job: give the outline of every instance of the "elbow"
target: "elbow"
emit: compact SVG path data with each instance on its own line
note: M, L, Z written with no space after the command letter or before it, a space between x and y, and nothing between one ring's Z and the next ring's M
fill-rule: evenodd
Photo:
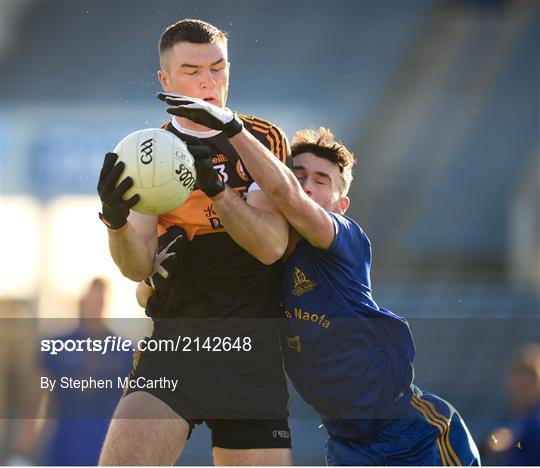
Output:
M134 274L130 272L129 274L126 272L122 272L123 276L124 276L132 281L137 282L143 281L146 277L146 276L139 274Z
M140 269L136 270L127 268L124 268L120 267L120 271L122 275L131 280L135 282L140 282L147 278L151 272L146 272L148 271Z
M273 242L268 243L269 247L264 250L258 257L258 260L265 265L269 266L275 263L280 260L283 256L286 250L288 243L288 231L285 236L281 239L277 239Z
M134 275L130 277L128 277L128 278L133 281L138 283L139 282L144 281L145 278L146 280L147 275Z
M263 255L258 257L259 261L265 265L269 266L274 264L275 263L281 258L283 254L279 255Z
M298 186L298 183L292 174L287 177L282 177L279 183L272 187L270 192L269 197L277 206L280 206L290 204L296 193L295 186ZM291 181L290 177L295 179Z
M280 183L274 187L269 197L282 211L285 207L293 206L298 199L299 193L302 190L298 182L293 174L288 174L288 177L282 179Z

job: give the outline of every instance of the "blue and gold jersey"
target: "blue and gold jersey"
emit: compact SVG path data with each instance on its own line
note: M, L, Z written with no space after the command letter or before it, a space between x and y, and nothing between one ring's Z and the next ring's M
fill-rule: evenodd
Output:
M299 394L320 413L330 434L343 437L361 437L370 433L386 420L398 417L409 405L413 375L414 343L406 320L378 306L372 297L370 280L371 248L369 240L358 224L348 217L331 213L336 233L334 241L328 249L317 249L303 239L285 265L282 282L283 309L288 320L287 333L281 338L286 370Z

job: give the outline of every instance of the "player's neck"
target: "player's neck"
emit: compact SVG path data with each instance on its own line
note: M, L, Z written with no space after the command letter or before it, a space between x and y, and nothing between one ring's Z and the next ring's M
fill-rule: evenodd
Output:
M204 126L194 123L187 119L179 117L173 117L172 122L173 126L181 133L187 134L201 138L206 138L217 135L220 131L208 128Z
M205 132L211 129L209 129L209 128L199 124L195 123L188 119L180 117L176 117L176 119L184 129L190 130L198 132Z

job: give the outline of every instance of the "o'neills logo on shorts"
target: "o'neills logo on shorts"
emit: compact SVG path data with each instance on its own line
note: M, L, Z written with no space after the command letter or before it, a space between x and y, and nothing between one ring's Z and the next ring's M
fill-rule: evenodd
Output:
M285 430L274 430L273 433L273 438L277 438L288 439L290 438L290 432Z

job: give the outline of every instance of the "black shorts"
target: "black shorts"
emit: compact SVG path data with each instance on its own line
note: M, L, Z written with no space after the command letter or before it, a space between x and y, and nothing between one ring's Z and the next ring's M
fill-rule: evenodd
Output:
M291 446L287 406L288 394L277 330L273 321L249 320L232 321L191 319L187 320L169 319L155 319L153 335L145 342L152 347L135 353L133 369L125 395L136 391L145 391L160 399L189 423L191 430L197 424L205 422L211 430L213 446L225 448L287 448Z

